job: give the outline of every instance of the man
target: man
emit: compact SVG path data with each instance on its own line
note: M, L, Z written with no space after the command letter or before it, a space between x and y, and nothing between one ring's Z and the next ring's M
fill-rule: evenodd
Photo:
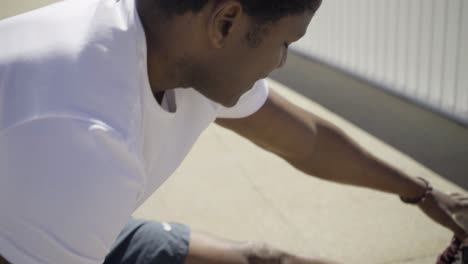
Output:
M213 121L242 135L261 147L276 154L306 173L326 180L370 188L399 195L407 203L417 204L430 218L453 231L460 240L467 239L467 233L452 220L451 214L468 208L467 196L449 196L431 187L427 181L404 173L367 153L334 125L294 105L273 91L268 91L268 84L262 79L286 61L288 45L302 37L320 4L319 0L78 0L69 0L0 22L0 91L2 95L0 127L0 254L5 262L30 264L51 263L333 263L326 260L298 257L257 243L236 243L189 231L188 227L179 224L150 222L130 219L132 212L150 196L177 168L201 132Z

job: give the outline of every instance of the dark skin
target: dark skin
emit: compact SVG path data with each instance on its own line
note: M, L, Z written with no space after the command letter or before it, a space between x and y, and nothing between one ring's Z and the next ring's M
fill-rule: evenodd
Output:
M247 38L254 25L252 18L245 14L240 3L234 0L212 1L196 14L190 12L168 18L158 9L153 0L139 0L138 10L144 26L147 39L148 53L148 70L151 86L156 98L161 97L165 90L181 87L191 87L212 100L228 107L235 105L241 95L251 88L255 81L266 76L275 69L282 66L286 60L287 46L303 36L314 14L311 10L295 15L285 17L265 27L260 42L253 46ZM241 135L261 147L279 156L300 170L312 176L339 183L369 188L409 198L418 197L424 193L425 183L414 177L423 175L408 175L394 166L373 156L334 124L293 104L272 90L266 102L261 109L251 116L241 119L217 119L216 123ZM194 232L190 242L190 253L186 260L188 264L210 263L335 263L330 261L301 258L259 244L227 242ZM468 239L468 234L451 219L451 213L468 209L468 197L464 195L447 195L436 189L418 207L430 218L449 229L463 240ZM262 254L269 250L252 250L256 248L269 248L272 255ZM278 262L272 262L271 256Z
M297 40L303 36L314 13L308 12L295 16L289 16L265 29L265 34L260 44L257 48L250 47L246 36L252 28L253 20L242 12L242 7L238 1L225 1L220 4L210 3L197 14L189 13L179 16L175 16L169 21L158 18L154 1L141 0L138 5L147 36L148 52L148 70L153 93L158 94L165 90L180 87L192 87L207 97L226 106L233 106L242 94L249 90L257 80L267 76L270 72L279 67L286 59L287 45Z

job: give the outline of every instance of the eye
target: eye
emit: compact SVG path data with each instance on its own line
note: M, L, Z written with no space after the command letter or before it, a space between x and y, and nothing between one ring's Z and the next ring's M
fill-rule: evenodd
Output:
M289 48L289 44L285 42L284 45L285 49L288 49Z

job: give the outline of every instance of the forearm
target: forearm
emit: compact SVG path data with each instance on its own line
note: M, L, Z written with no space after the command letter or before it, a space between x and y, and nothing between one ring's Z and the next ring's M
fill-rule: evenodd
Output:
M337 262L320 258L316 258L301 256L275 248L267 243L253 242L236 242L215 237L209 234L192 231L189 243L189 252L185 259L185 264L269 264L273 263L282 264L339 264Z
M311 142L315 143L305 147L309 147L313 150L308 152L300 151L298 153L309 153L300 157L291 158L287 159L293 166L306 173L323 179L345 184L358 186L400 195L406 197L417 197L422 193L424 187L423 183L400 170L381 160L367 151L354 140L338 128L330 124L318 124L314 135L311 135Z
M267 244L257 243L246 243L245 246L244 255L246 258L246 264L268 264L272 263L283 264L338 264L338 262L326 259L301 256L274 248Z

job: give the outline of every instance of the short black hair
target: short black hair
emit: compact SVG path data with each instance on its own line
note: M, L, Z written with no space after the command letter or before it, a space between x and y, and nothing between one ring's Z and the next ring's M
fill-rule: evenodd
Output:
M288 15L293 15L300 14L311 9L314 13L321 4L322 0L238 0L241 4L245 13L251 17L260 24L274 22ZM164 11L168 16L179 15L189 12L197 13L210 1L221 1L219 0L154 0Z
M261 44L264 36L268 33L269 28L268 26L284 17L291 15L296 15L301 14L307 11L311 11L315 13L321 4L322 0L238 0L241 4L244 11L247 15L251 17L254 23L251 29L245 36L250 47L255 48ZM198 13L209 1L223 1L221 0L153 0L164 13L164 15L169 18L175 15L181 15L188 12Z

